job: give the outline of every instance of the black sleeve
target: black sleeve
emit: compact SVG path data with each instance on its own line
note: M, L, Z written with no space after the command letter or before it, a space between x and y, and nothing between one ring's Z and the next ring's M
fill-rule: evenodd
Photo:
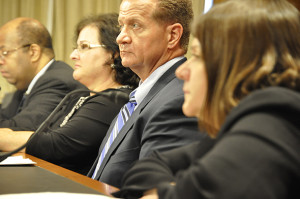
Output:
M205 198L240 199L238 198L253 199L272 199L299 198L299 193L298 188L300 180L300 159L299 130L287 122L283 122L275 117L262 114L255 114L239 122L239 124L228 132L215 144L213 148L202 157L195 155L188 168L179 170L174 174L170 165L175 163L169 160L175 158L172 156L181 156L180 160L185 160L184 152L169 154L169 157L160 155L138 162L129 172L124 178L124 184L122 188L123 193L128 195L139 196L145 189L150 189L156 187L160 198L170 198L174 199L181 198L198 199ZM152 179L154 175L162 175L163 180L156 182L150 180L151 186L145 187L140 186L145 181L149 181L148 178ZM185 153L200 153L196 149L194 150L185 150ZM169 185L172 180L176 185L175 186ZM256 124L255 128L252 124Z
M175 176L178 171L182 170L187 169L192 162L197 158L201 157L208 150L212 147L215 141L207 136L200 141L186 146L171 150L166 152L160 153L156 151L148 158L139 161L139 163L135 165L124 175L122 185L122 191L115 193L115 196L123 197L130 193L140 197L143 192L150 189L154 188L158 184L166 182L168 184L175 181ZM192 153L197 151L199 153Z
M46 132L42 132L32 137L26 150L26 152L35 156L40 157L46 160L53 162L67 161L68 159L77 158L79 159L91 153L97 154L99 146L103 139L112 120L118 112L118 108L124 104L117 105L111 102L109 98L102 96L98 96L84 104L69 121L63 127L50 129Z
M15 116L20 103L22 99L23 95L25 91L16 90L13 94L12 92L12 96L9 102L6 103L8 104L4 107L1 106L0 111L0 124L1 126L1 122L6 120Z

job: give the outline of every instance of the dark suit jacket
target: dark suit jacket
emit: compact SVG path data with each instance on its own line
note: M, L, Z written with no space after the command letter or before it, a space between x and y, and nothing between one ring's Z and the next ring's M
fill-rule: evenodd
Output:
M154 150L165 151L187 144L200 139L201 135L198 130L197 125L197 120L194 118L188 118L182 114L182 106L184 99L182 88L183 82L175 77L175 69L187 59L183 59L170 68L155 84L141 103L133 113L121 130L108 151L102 163L95 179L107 183L116 187L120 187L122 175L131 167L133 162L147 156ZM98 157L87 176L92 176L98 161L100 154L114 125L114 120L108 131L106 136L101 144Z
M73 70L70 66L63 62L59 61L54 61L50 66L46 72L40 77L32 89L30 94L26 96L21 109L19 113L17 113L18 108L23 96L25 91L16 91L10 104L7 105L4 109L0 109L0 128L10 128L14 130L24 130L35 131L39 126L54 109L66 94L75 89L80 89L78 88L87 89L81 84L72 78Z
M282 87L271 87L255 91L246 97L234 108L230 112L220 130L214 145L203 148L207 140L162 153L154 153L151 158L146 158L136 164L124 175L121 192L115 193L115 196L123 198L141 197L143 192L156 187L160 198L169 198L176 199L180 198L195 199L291 199L300 198L299 186L300 182L300 103L300 93ZM169 184L174 181L175 187Z

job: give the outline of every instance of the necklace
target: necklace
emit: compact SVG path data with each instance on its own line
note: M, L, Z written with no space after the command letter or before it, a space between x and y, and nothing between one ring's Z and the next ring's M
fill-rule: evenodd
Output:
M125 85L121 86L115 89L129 88L130 88L132 87L128 85Z
M78 110L86 100L86 99L90 97L91 96L86 96L88 97L80 97L76 104L74 105L72 109L69 113L64 119L62 123L61 122L60 127L63 127L69 120L74 114L76 110Z

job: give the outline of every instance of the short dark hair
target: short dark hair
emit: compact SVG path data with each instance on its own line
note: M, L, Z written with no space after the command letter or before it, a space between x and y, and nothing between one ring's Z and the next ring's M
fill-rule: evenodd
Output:
M49 32L44 25L39 22L36 20L30 18L26 18L19 23L17 27L17 34L19 39L19 43L24 45L29 44L36 44L42 47L42 48L46 48L53 52L52 38Z
M191 31L191 27L190 26L194 16L193 13L192 4L191 0L157 0L158 2L157 6L154 12L153 13L152 17L159 22L166 23L164 24L169 24L178 23L182 25L183 29L182 38L181 36L180 43L181 47L184 49L185 53L187 52L189 43L189 39Z
M116 39L120 32L118 25L118 13L110 13L108 14L102 14L94 16L88 16L78 23L75 32L75 42L76 42L82 29L88 26L93 26L97 28L98 32L98 38L100 43L105 45L106 50L112 53L113 63L113 68L115 71L115 81L123 85L128 85L134 87L134 88L138 86L139 78L136 74L132 72L130 68L124 67L121 62L120 52L119 47L116 41Z

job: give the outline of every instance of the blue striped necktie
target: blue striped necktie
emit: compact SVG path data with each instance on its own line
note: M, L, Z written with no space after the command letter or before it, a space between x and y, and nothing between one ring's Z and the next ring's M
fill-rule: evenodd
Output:
M94 172L92 178L94 179L96 176L96 174L109 148L126 122L129 118L133 112L135 107L137 104L136 100L135 99L135 94L136 90L134 90L134 91L130 93L130 98L128 103L123 106L118 115L118 117L113 129L103 149L102 150L101 154Z

